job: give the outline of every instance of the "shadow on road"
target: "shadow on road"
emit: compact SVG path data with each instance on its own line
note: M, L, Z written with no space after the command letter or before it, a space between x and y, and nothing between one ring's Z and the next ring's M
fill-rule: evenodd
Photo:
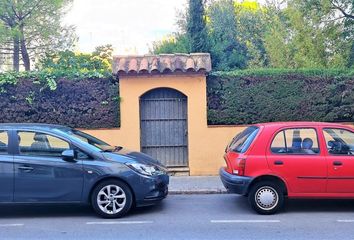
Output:
M65 217L88 216L96 216L90 206L84 205L0 205L0 219L7 218L30 218L37 217L35 218L46 217Z
M59 205L0 205L0 219L17 218L35 218L58 217L88 217L99 218L92 209L90 205ZM161 211L164 207L159 204L158 205L139 208L135 208L126 216L145 215L150 214L153 212L155 213Z
M156 205L145 207L133 208L124 219L130 218L150 216L176 214L181 214L193 212L198 215L200 211L208 212L212 216L225 213L253 214L254 212L249 205L246 197L228 194L202 195L180 196L163 201ZM88 205L0 205L0 219L19 218L33 218L62 217L84 217L100 219ZM314 199L310 200L306 199L288 199L283 209L279 214L296 213L327 213L335 212L340 213L354 213L354 200L332 200ZM207 201L206 199L212 200Z
M299 199L289 199L288 201L287 199L283 212L354 212L354 200L352 199L339 200L337 199L313 199L309 200Z
M285 204L283 210L279 213L291 213L322 212L354 212L354 199L286 199ZM241 196L235 196L234 212L241 209L239 208L252 210L248 203L248 198Z

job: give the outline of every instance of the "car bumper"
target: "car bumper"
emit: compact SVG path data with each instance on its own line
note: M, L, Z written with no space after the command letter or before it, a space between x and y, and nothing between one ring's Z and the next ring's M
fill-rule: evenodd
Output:
M220 177L223 184L228 191L228 192L235 193L243 195L246 195L249 185L251 182L253 178L244 176L239 176L228 173L224 168L221 168L219 172Z
M143 189L146 191L141 191L137 194L136 205L137 206L145 206L152 205L162 200L168 195L168 191L169 177L167 174L162 174L164 175L160 175L152 177L142 177L141 179L142 185L140 186L144 187L139 189Z

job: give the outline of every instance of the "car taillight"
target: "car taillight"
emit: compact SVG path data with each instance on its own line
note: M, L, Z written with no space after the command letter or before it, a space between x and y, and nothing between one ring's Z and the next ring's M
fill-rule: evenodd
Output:
M235 169L234 168L233 173L240 176L243 176L245 172L246 158L238 158L237 157L236 162L237 169Z

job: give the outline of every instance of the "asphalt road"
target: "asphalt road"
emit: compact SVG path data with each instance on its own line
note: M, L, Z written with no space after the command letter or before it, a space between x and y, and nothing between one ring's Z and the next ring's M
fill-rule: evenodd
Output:
M240 196L228 194L217 194L213 195L172 195L160 204L152 207L138 208L122 219L108 220L99 218L86 206L0 206L0 239L106 239L197 239L316 239L350 239L354 239L354 200L294 200L288 201L285 210L276 215L268 216L261 216L256 214L249 208L246 198Z

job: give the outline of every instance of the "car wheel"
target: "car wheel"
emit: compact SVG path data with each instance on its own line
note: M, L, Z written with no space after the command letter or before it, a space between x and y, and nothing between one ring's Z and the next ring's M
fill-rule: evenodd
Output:
M95 187L92 193L91 198L91 202L92 206L96 213L105 218L118 218L124 216L131 208L133 199L131 190L126 184L120 181L116 180L109 180L111 181L106 181L99 184Z
M248 199L251 206L255 211L261 214L273 214L279 210L283 206L284 202L284 193L280 186L274 182L268 181L259 182L254 185L249 192Z

